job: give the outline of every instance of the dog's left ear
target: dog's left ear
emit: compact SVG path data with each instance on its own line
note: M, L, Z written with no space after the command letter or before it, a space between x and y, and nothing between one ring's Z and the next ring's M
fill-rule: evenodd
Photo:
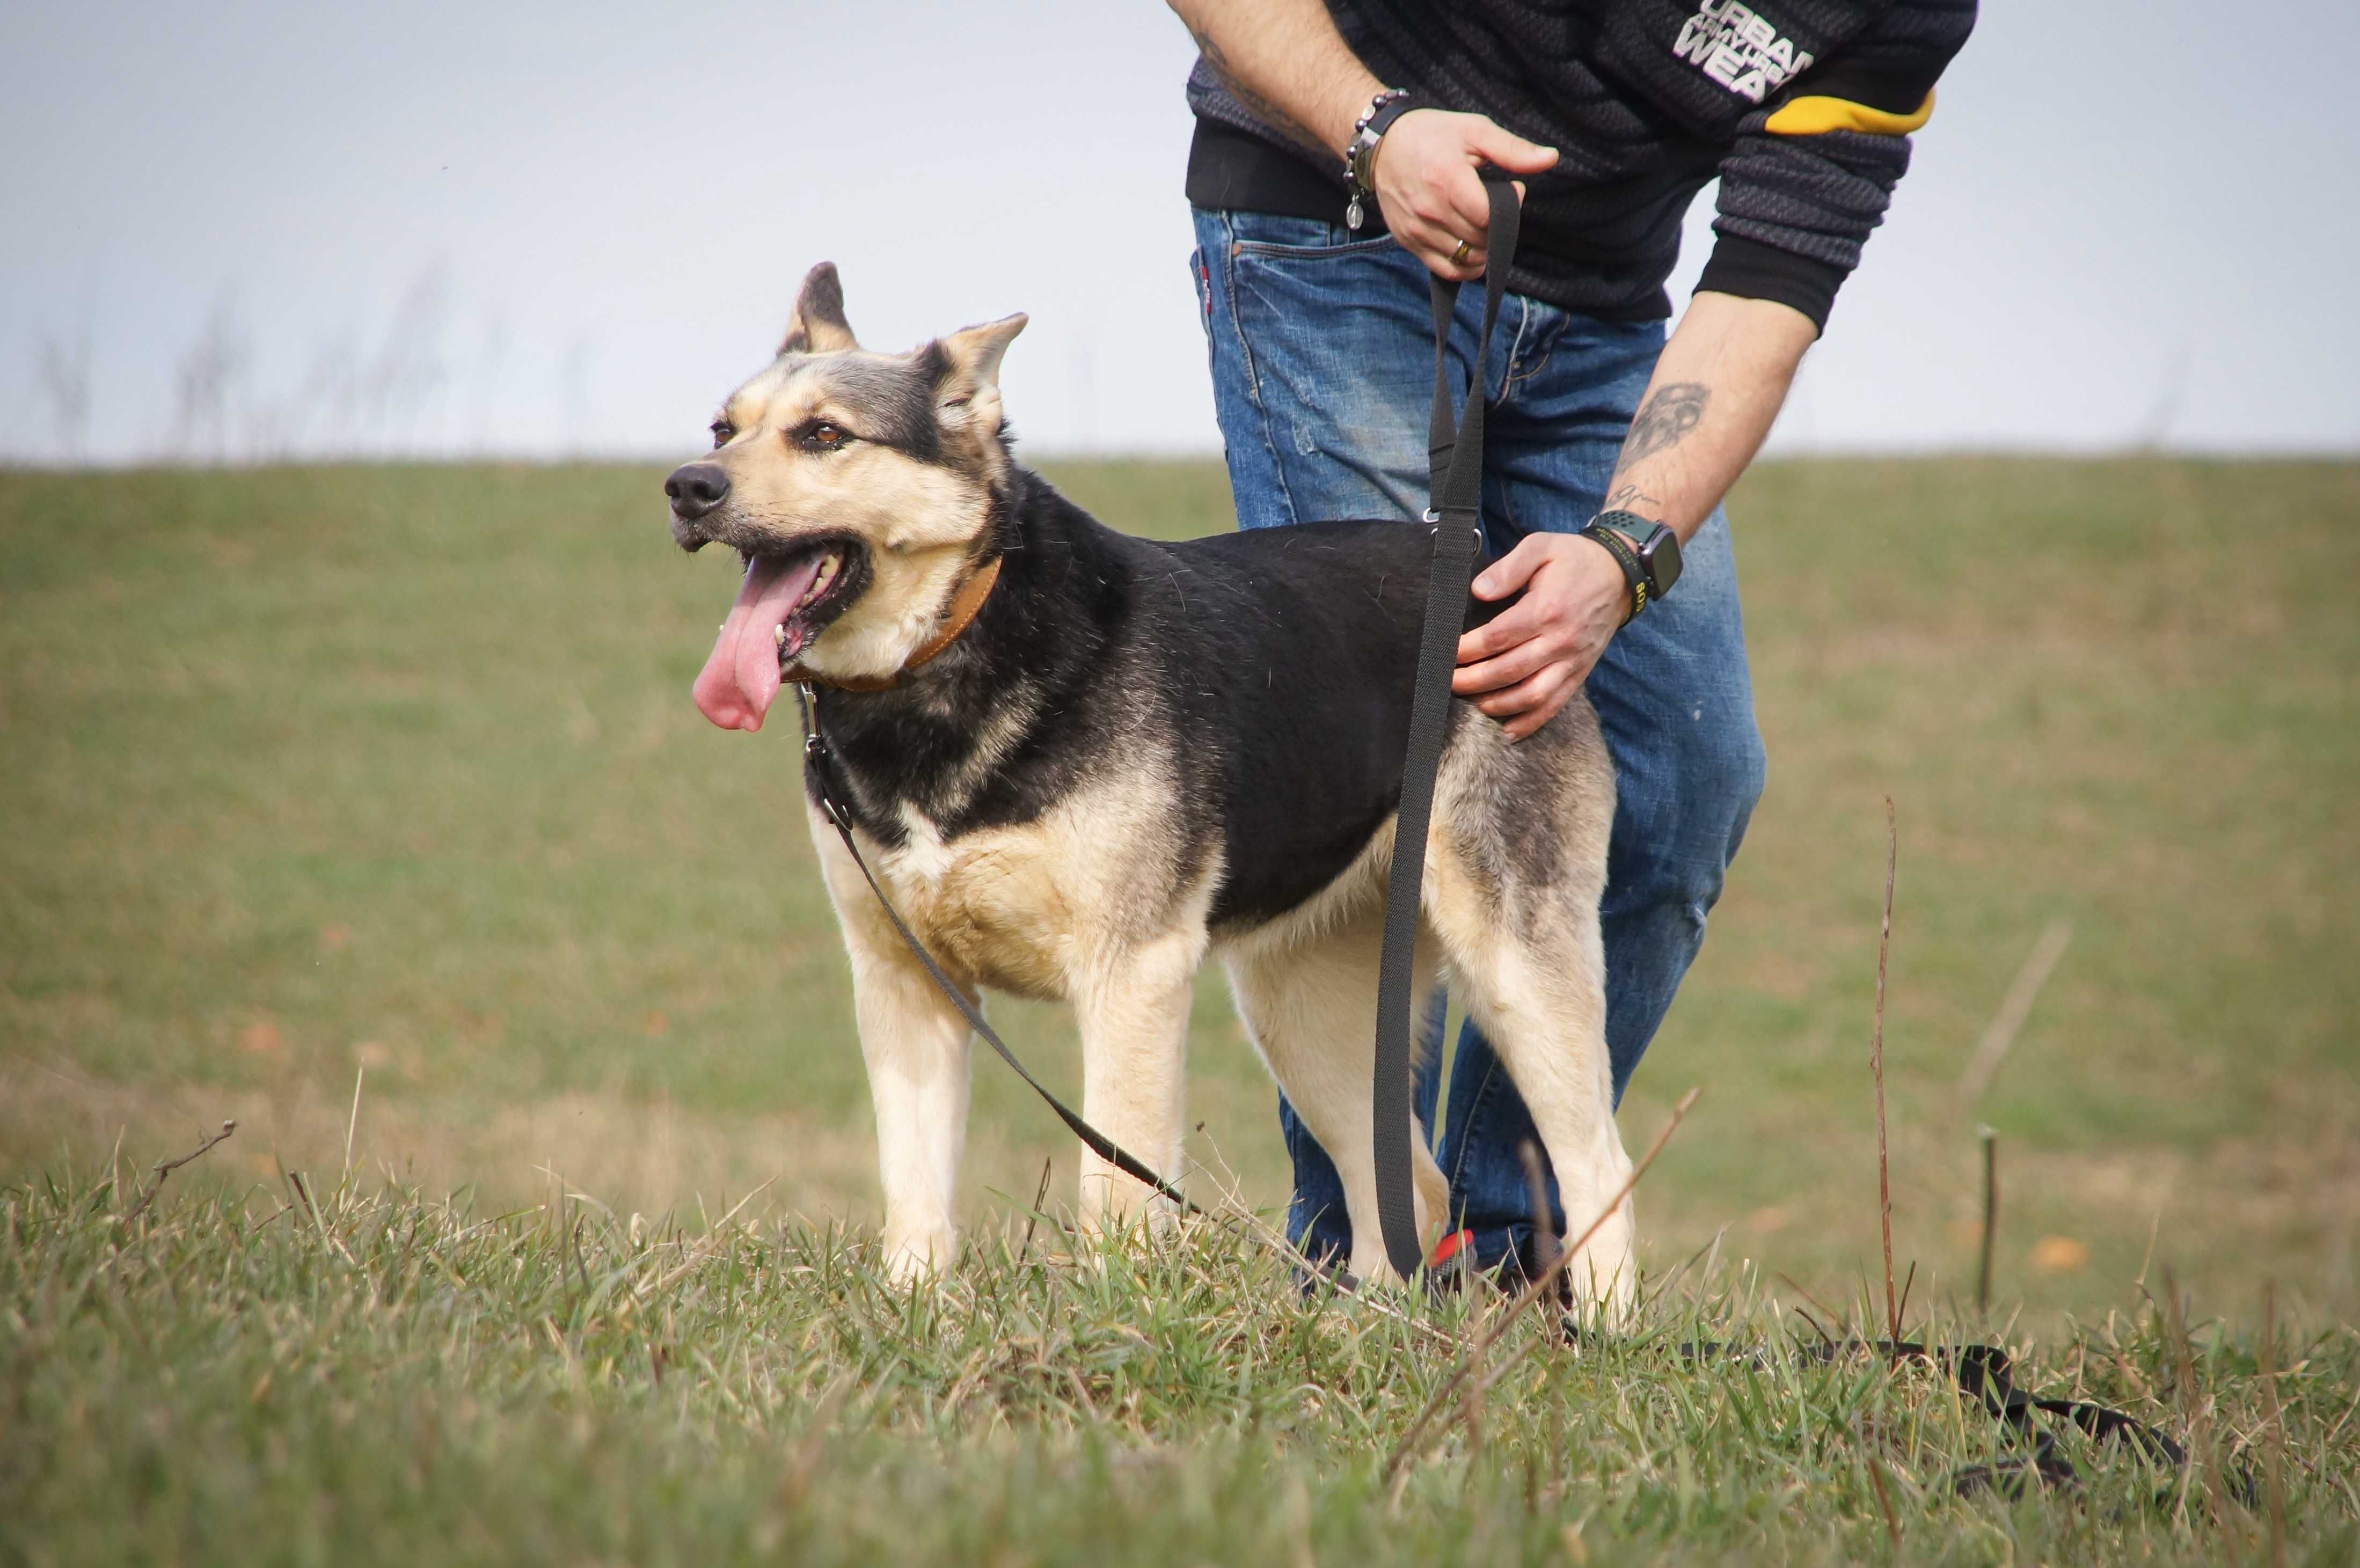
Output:
M998 378L1000 365L1010 343L1029 321L1026 314L1017 313L995 321L969 327L937 341L943 367L937 378L937 407L954 417L961 412L993 430L999 427L1000 409Z
M812 268L803 282L777 354L831 354L852 350L858 346L846 315L839 276L833 263L824 261Z

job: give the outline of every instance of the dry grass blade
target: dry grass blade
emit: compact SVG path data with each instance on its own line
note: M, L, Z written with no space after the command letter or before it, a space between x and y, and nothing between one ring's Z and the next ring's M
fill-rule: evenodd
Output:
M1863 1455L1886 1530L1893 1552L1898 1558L1901 1549L1900 1529L1896 1519L1881 1462L1872 1450L1864 1435L1861 1439Z
M2257 1369L2262 1382L2266 1424L2263 1443L2265 1498L2271 1568L2283 1568L2285 1558L2285 1529L2283 1472L2285 1440L2282 1411L2277 1387L2277 1319L2275 1281L2265 1282Z
M1303 1263L1302 1253L1252 1213L1234 1192L1226 1192L1220 1208L1207 1210L1207 1218L1295 1264ZM1373 1290L1360 1289L1350 1297L1356 1304L1425 1335L1444 1348L1456 1348L1457 1342L1439 1325L1420 1317Z
M344 1143L344 1170L348 1176L352 1169L354 1147L366 1071L365 1062L356 1068L355 1083Z
M171 1172L197 1160L234 1133L237 1124L232 1119L224 1121L219 1131L206 1136L197 1148L179 1158L162 1161L152 1168L155 1181L123 1216L126 1222L136 1219L149 1207Z
M1889 1338L1897 1343L1900 1337L1899 1316L1893 1278L1890 1194L1883 1045L1887 970L1896 873L1897 866L1897 826L1892 797L1887 796L1888 834L1888 858L1878 957L1871 1060L1874 1088L1879 1187L1879 1214Z
M719 1254L728 1225L744 1208L779 1179L774 1176L759 1184L748 1192L709 1228L704 1239L680 1262L658 1279L644 1283L634 1291L643 1301L666 1290Z
M1053 1172L1054 1159L1044 1158L1041 1179L1027 1221L1023 1239L1019 1255L1019 1263L1024 1262L1029 1257L1029 1249L1045 1201Z
M2167 1267L2164 1273L2163 1319L2176 1386L2189 1435L2189 1475L2201 1471L2225 1559L2235 1568L2238 1562L2234 1542L2234 1527L2222 1477L2221 1457L2214 1438L2208 1406L2196 1379L2192 1345L2173 1272ZM2185 1508L2186 1491L2183 1486L2180 1507Z
M1955 1105L1961 1113L1973 1105L1985 1092L2022 1028L2040 991L2070 942L2072 928L2060 920L2045 930L2011 984L1995 1016L1980 1039L1960 1079Z
M1579 1236L1568 1241L1547 1270L1539 1272L1502 1314L1484 1328L1474 1347L1422 1408L1387 1459L1383 1473L1389 1484L1403 1475L1406 1463L1421 1450L1435 1417L1446 1405L1480 1363L1482 1353L1544 1294L1553 1290L1557 1277L1627 1199L1671 1138L1701 1094L1701 1087L1691 1087L1674 1106L1663 1129L1619 1189Z
M1997 1133L1986 1125L1979 1129L1978 1137L1982 1146L1983 1174L1983 1214L1976 1301L1978 1318L1987 1318L1993 1282L1999 1190L1996 1160Z

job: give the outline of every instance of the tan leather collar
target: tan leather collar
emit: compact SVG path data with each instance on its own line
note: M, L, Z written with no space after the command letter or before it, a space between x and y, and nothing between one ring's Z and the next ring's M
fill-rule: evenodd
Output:
M819 684L848 691L873 692L891 689L906 675L929 662L948 648L970 626L995 585L1002 560L996 555L961 585L946 610L944 624L937 633L918 649L898 673L884 677L832 677L795 663L781 672L785 683Z

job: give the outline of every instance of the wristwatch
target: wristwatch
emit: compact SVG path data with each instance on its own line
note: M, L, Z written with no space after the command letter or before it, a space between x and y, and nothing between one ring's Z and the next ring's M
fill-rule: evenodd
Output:
M1663 525L1625 511L1611 511L1596 516L1579 532L1606 549L1622 569L1632 594L1632 607L1623 624L1642 613L1650 602L1663 598L1677 582L1683 567L1677 536Z
M1393 122L1414 109L1426 106L1410 90L1387 89L1373 95L1369 112L1356 121L1354 136L1344 151L1344 172L1349 191L1345 225L1356 233L1363 224L1367 205L1375 201L1371 166L1379 142Z

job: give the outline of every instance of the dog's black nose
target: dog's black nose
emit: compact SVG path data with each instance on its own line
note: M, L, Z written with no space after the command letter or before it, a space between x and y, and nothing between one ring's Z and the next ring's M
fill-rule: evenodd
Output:
M696 519L712 511L726 498L731 486L729 477L719 465L709 462L695 462L680 466L667 479L663 487L676 515L684 519Z

